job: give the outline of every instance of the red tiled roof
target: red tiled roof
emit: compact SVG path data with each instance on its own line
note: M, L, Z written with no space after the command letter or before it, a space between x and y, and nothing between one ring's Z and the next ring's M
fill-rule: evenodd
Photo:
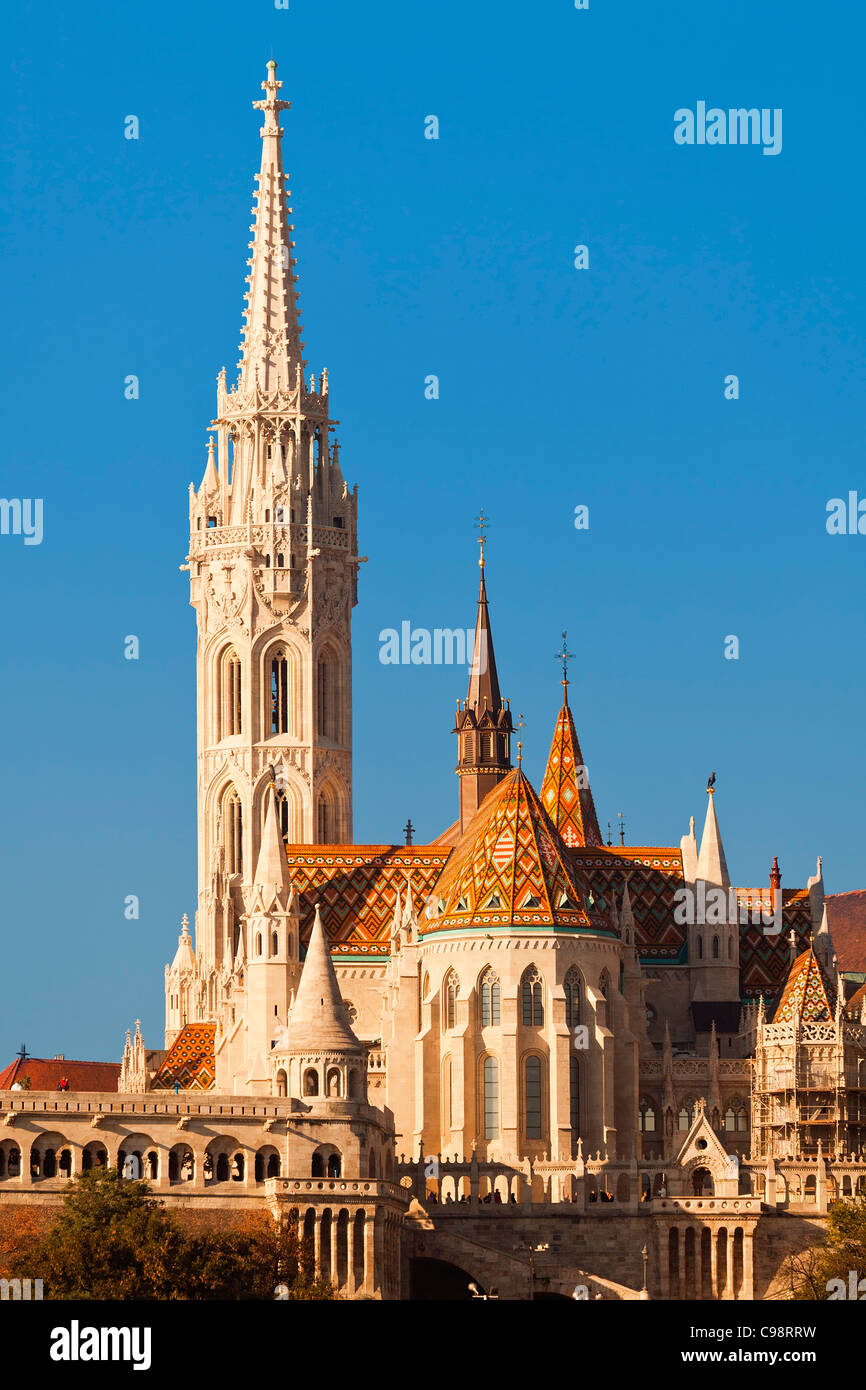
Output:
M84 1061L57 1058L51 1059L25 1058L18 1057L0 1073L0 1091L8 1091L17 1082L23 1085L25 1078L29 1078L31 1091L56 1091L60 1080L68 1080L70 1091L105 1092L116 1092L121 1068L119 1063Z
M841 972L866 972L866 890L856 890L848 893L829 895L825 898L829 925Z

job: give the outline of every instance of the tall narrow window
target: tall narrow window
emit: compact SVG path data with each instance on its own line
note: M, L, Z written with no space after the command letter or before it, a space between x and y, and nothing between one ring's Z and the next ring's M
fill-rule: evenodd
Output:
M712 959L719 959L720 953L720 944L718 936L714 936L712 942Z
M571 967L567 972L564 983L566 1010L566 1023L568 1028L575 1028L580 1022L582 987L582 980L579 972L575 967Z
M443 1112L444 1126L446 1133L450 1133L453 1123L452 1086L452 1058L448 1055L443 1061Z
M239 874L243 872L242 844L242 810L240 798L237 792L232 790L226 798L223 804L224 828L224 844L227 872L231 874Z
M275 653L270 662L271 714L271 734L284 734L289 732L289 664L284 650L280 649Z
M485 1139L493 1139L499 1136L499 1071L497 1059L488 1056L484 1061L483 1068L484 1135Z
M317 806L318 842L322 844L334 843L336 839L336 815L334 795L330 788L324 788L319 796Z
M337 706L337 664L332 653L326 649L320 653L317 664L317 727L320 736L338 742L339 732L339 720Z
M288 795L283 789L275 793L276 806L279 826L282 838L285 839L289 836L289 828L290 820Z
M241 662L234 649L228 648L221 658L219 670L219 738L242 733Z
M459 992L459 981L454 971L450 971L445 982L445 1016L447 1029L454 1029L456 1021L456 1003Z
M569 1079L570 1125L572 1133L573 1145L576 1148L576 1141L580 1132L580 1080L579 1063L577 1057L573 1056L570 1058Z
M542 1027L544 1022L543 1003L543 987L541 977L535 966L531 966L524 972L521 982L522 1012L522 1020L525 1027Z
M525 1130L527 1139L542 1139L542 1060L536 1056L531 1056L526 1059L525 1068Z
M498 978L492 970L488 969L484 972L481 982L481 1024L482 1028L491 1026L498 1027L500 1023L500 986Z

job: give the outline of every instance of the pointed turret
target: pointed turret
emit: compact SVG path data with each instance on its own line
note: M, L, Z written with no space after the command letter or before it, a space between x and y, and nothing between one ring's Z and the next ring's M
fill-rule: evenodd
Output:
M284 904L290 899L292 890L286 854L280 831L276 801L275 784L270 782L265 793L266 807L260 849L252 883L261 889L264 902L269 905L276 895Z
M727 889L731 885L714 804L715 787L709 786L708 791L708 807L698 859L696 878L707 883Z
M464 831L486 796L510 772L510 739L513 729L510 710L501 697L495 660L485 579L484 540L482 535L479 565L481 570L478 606L471 670L466 700L458 707L454 731L458 736L458 774L460 793L460 833Z
M810 942L809 947L795 958L791 966L772 1017L772 1023L800 1021L805 1023L830 1022L835 1017L837 992L835 984L824 970Z
M182 929L178 939L178 947L170 969L179 975L185 971L196 972L196 959L191 936L189 930L189 920L187 914L183 914L182 921Z
M541 789L541 800L548 815L569 847L584 846L599 846L603 845L586 766L584 762L567 696L568 680L564 675L562 682L563 696Z
M257 386L265 394L294 387L304 364L292 251L289 197L283 169L279 112L290 109L290 103L278 97L283 82L276 80L276 61L269 61L267 79L261 84L266 98L252 105L263 113L261 166L257 181L248 282L239 384L247 392Z
M332 961L321 917L320 906L316 904L314 921L297 992L281 1045L282 1049L304 1048L309 1051L320 1049L337 1049L364 1050L351 1028Z
M206 468L199 491L200 495L206 497L217 492L219 488L219 481L215 461L213 436L209 436L207 450L208 455Z

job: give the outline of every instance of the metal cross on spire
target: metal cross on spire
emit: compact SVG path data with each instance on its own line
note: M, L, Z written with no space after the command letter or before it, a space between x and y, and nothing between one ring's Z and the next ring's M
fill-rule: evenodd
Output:
M568 686L567 669L568 662L575 655L567 650L567 632L563 629L562 636L562 649L554 655L556 659L560 661L562 665L563 678L562 682L564 686Z
M486 540L486 530L489 529L490 522L482 510L479 515L475 520L474 524L479 533L479 544L480 548L479 565L483 570L485 564L484 553L484 547Z

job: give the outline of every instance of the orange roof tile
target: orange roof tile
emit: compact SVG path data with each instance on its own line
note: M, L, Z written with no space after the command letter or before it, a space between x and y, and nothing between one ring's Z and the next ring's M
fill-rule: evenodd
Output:
M583 894L566 847L545 813L537 795L522 770L517 767L490 792L454 850L435 887L429 903L442 908L421 921L424 934L448 928L498 926L556 926L606 930L608 925L599 918L591 924Z
M829 1022L833 1020L835 1005L835 991L825 976L811 946L793 961L773 1016L773 1022L791 1022L798 1016L804 1022Z
M197 1022L184 1025L172 1043L153 1081L153 1089L171 1090L177 1085L184 1090L211 1090L215 1083L215 1059L214 1050L216 1024L211 1022Z
M599 846L603 844L588 778L565 688L568 682L564 682L563 703L558 716L540 795L545 811L569 848L580 846Z

